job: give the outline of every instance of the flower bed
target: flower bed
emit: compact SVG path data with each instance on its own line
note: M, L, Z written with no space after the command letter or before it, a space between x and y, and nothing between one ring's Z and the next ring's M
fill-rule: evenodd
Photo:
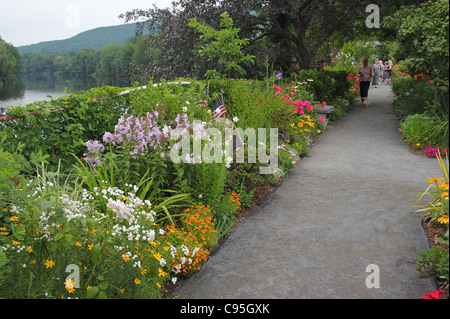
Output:
M25 140L8 140L0 150L0 245L0 281L3 287L1 297L13 298L167 298L167 290L200 269L219 240L247 214L259 199L279 183L309 150L313 142L327 126L318 112L327 103L313 100L307 86L293 82L286 86L270 86L264 82L237 80L232 83L230 100L226 115L214 118L214 103L220 95L222 82L191 82L193 86L170 85L148 86L144 89L130 91L128 96L121 95L119 104L111 94L107 99L89 97L89 102L106 108L99 113L108 112L110 102L119 106L113 116L116 120L92 131L82 130L83 149L78 143L71 145L33 126L38 137L49 143L33 149L36 144L18 145ZM70 114L81 114L84 122L86 112L98 110L81 104L69 105L70 97L48 102L48 107L64 103L64 109L34 114L23 112L14 124L5 123L0 138L4 142L11 134L24 135L29 123L55 124L55 112L62 132L69 134L66 124L79 126L75 117L66 123L64 110L70 109ZM242 145L234 144L232 156L226 154L226 139L222 136L216 140L209 132L222 132L239 124L243 133ZM255 147L259 149L255 162L251 162L251 142L248 133L257 131ZM272 174L261 174L261 169L269 166L275 158L277 165ZM262 136L257 129L266 130L277 127L279 134ZM179 138L186 135L191 143L186 147ZM268 155L266 146L276 154L276 158ZM77 95L76 102L84 101L84 97ZM195 144L204 152L195 153ZM239 153L245 161L237 161ZM208 87L210 96L203 94ZM66 147L55 148L62 143ZM263 162L264 156L271 160Z
M430 243L430 248L425 252L419 252L419 256L417 259L417 273L421 276L435 276L438 286L438 290L429 293L422 299L448 299L449 295L449 251L449 192L448 165L448 156L447 159L447 165L445 165L439 152L436 154L443 174L443 178L439 178L435 177L428 180L429 186L426 190L419 195L418 199L415 203L425 196L431 196L431 201L427 204L415 207L421 208L417 212L423 213L423 225Z

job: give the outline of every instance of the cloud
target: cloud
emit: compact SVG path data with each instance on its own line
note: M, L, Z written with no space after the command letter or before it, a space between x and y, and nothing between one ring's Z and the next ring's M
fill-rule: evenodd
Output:
M124 21L118 18L119 14L136 8L145 9L150 8L153 2L159 7L169 7L172 0L129 0L125 1L119 0L28 0L22 0L18 1L2 1L0 16L0 35L4 40L17 46L53 40L69 38L77 34L87 30L99 27L122 24Z

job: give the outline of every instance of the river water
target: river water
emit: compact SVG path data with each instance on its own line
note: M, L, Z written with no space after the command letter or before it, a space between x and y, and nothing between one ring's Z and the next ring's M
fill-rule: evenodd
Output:
M0 108L8 109L11 106L27 105L36 101L47 101L53 98L57 98L66 95L83 90L87 90L95 86L95 83L90 83L88 84L83 82L66 80L62 81L41 81L24 79L22 85L18 87L10 89L0 88Z
M24 106L28 104L32 103L36 101L44 101L51 100L51 98L57 98L67 94L62 91L54 91L31 89L24 89L19 96L15 95L11 96L6 95L0 95L0 108L4 108L7 109L11 106L17 106L21 105Z

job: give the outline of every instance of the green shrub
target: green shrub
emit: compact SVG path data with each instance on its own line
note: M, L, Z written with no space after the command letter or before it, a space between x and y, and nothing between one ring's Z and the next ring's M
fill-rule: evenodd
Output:
M417 148L423 148L428 145L432 145L433 147L448 148L448 121L446 122L435 116L431 116L421 113L407 116L400 124L404 140L409 144Z
M434 94L429 82L424 80L414 81L409 77L401 79L396 79L393 83L393 88L394 92L397 96L394 102L394 106L400 119L404 119L409 115L426 112L427 108L427 103L434 100Z
M76 159L71 154L82 157L85 149L85 141L92 139L99 139L105 132L113 129L119 118L127 109L126 98L117 96L122 89L109 87L103 87L80 92L43 102L35 102L24 107L16 107L8 115L17 115L18 118L1 123L3 127L0 131L0 135L7 136L2 145L5 150L12 152L19 148L22 154L26 159L30 159L32 153L40 151L44 154L48 154L49 167L55 169L61 161L62 168L67 168L74 164ZM34 117L27 112L38 112Z
M293 76L296 82L301 81L307 81L308 79L312 79L309 84L311 87L314 94L315 100L326 101L330 101L338 97L342 97L347 96L349 91L350 91L351 85L350 81L348 79L348 73L345 71L333 71L321 69L319 70L302 70Z
M424 252L419 252L419 256L416 260L418 264L416 270L420 276L430 276L430 275L442 278L448 281L449 275L449 256L448 251L440 246L435 247Z

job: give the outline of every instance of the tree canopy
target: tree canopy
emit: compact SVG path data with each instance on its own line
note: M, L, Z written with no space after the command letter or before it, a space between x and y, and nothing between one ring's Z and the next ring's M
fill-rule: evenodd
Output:
M246 53L255 56L255 65L247 65L246 69L248 77L259 77L266 74L268 62L288 73L293 66L303 69L315 68L315 61L323 55L327 59L330 44L338 40L341 44L356 37L377 33L380 29L368 29L365 24L367 16L366 7L370 4L378 5L381 17L390 15L403 5L419 3L423 1L401 0L343 0L339 1L329 0L229 0L178 0L173 2L172 8L159 9L155 6L147 10L137 9L124 13L120 17L127 21L141 21L139 25L142 29L146 25L153 30L159 26L159 32L149 37L149 47L159 48L158 58L152 65L136 66L135 70L157 78L174 78L179 76L202 77L206 71L214 68L209 60L198 56L196 49L200 40L188 25L190 19L195 19L200 23L209 25L213 28L219 28L220 16L223 12L228 12L236 27L240 29L239 36L251 40L245 49Z
M12 45L6 42L0 37L0 87L6 87L16 85L19 77L22 66L21 57L17 49Z
M448 90L449 81L448 77L449 69L449 2L446 0L434 0L415 6L410 6L404 7L391 16L386 19L383 25L384 31L391 37L395 38L398 44L398 49L396 53L398 59L403 61L406 68L413 74L427 73L434 80L434 84L444 89Z

